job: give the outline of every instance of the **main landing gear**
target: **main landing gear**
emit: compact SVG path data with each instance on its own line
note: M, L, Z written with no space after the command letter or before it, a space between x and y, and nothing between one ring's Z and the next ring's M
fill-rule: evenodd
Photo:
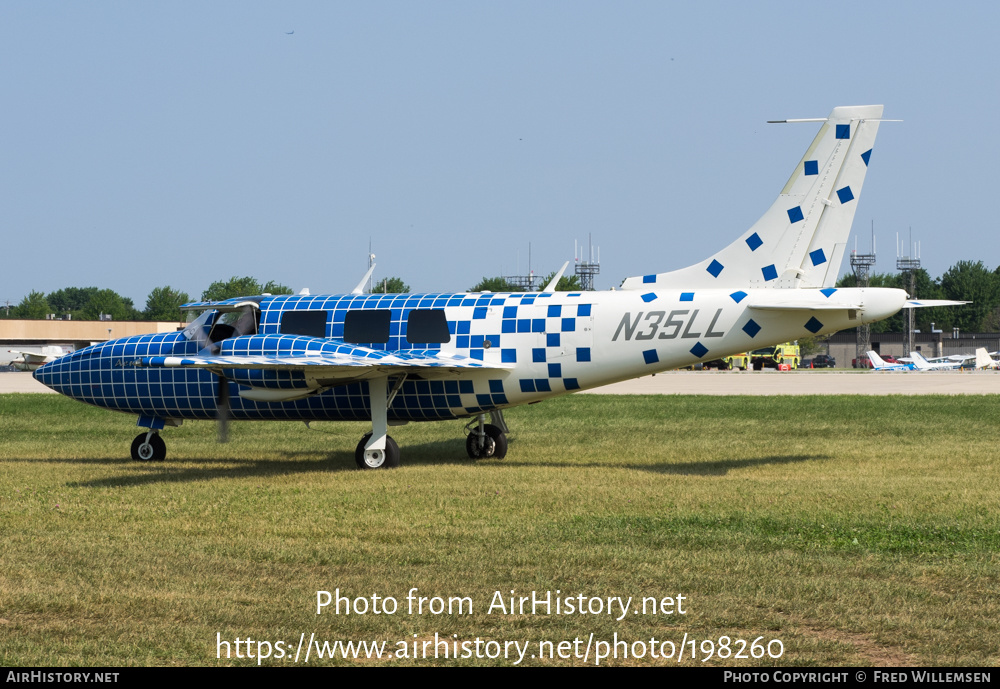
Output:
M373 433L369 432L363 436L356 448L355 455L356 464L361 469L395 468L399 466L400 460L400 454L399 447L391 436L386 435L384 449L368 449Z
M389 377L374 378L368 381L370 406L372 421L372 432L366 434L358 444L355 453L356 463L359 469L395 468L399 466L400 456L398 445L387 433L388 424L387 409L407 378L405 374L398 377L389 391Z
M369 380L369 393L372 422L372 432L365 434L356 447L355 458L358 469L394 468L399 466L400 456L398 445L387 433L388 423L386 411L405 380L405 374L394 381L391 390L389 386L390 379L386 377ZM490 424L485 423L486 415L481 413L467 427L466 451L471 459L502 459L506 456L508 445L507 438L508 428L499 409L490 413Z
M150 429L148 432L141 433L134 438L131 447L131 459L138 461L162 461L165 459L166 451L165 443L155 430Z

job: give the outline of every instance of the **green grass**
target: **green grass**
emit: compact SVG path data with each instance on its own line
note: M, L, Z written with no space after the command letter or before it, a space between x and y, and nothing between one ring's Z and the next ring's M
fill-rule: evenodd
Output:
M710 659L709 665L997 665L1000 642L1000 489L996 458L999 402L993 397L710 397L572 396L510 411L511 441L507 460L474 463L465 459L462 421L411 425L390 430L402 449L403 466L395 471L355 471L354 448L366 424L233 423L230 444L217 445L213 424L196 422L165 431L167 462L146 464L127 460L135 419L48 395L0 395L0 663L6 665L201 665L254 663L234 658L216 660L216 638L296 642L302 633L324 640L424 641L438 634L451 640L540 641L635 640L780 639L786 651L779 660ZM562 596L685 596L687 614L626 616L486 614L491 598L560 589ZM401 606L395 615L316 615L316 591L339 589L350 597L393 596ZM422 596L469 596L472 615L407 615L405 595L414 586ZM416 664L511 664L502 659L416 660ZM602 664L677 664L647 656ZM582 664L582 659L528 659L523 664ZM412 664L399 659L368 664Z

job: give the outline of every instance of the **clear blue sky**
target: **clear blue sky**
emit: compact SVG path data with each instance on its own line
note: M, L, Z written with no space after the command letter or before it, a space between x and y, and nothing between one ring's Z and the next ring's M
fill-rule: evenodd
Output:
M485 276L526 271L529 241L536 273L552 272L591 234L602 252L598 289L616 286L627 276L669 270L697 262L736 237L769 206L816 131L816 125L765 125L765 119L826 116L834 105L886 104L885 116L905 121L882 124L855 222L865 247L874 220L880 258L876 272L894 271L896 233L913 228L925 266L935 278L960 259L981 260L992 269L1000 262L1000 238L995 223L1000 8L996 3L574 2L6 2L0 5L0 220L4 235L0 302L70 286L110 287L142 306L151 288L168 284L196 296L214 280L245 274L319 292L349 291L366 269L369 238L378 257L377 276L400 275L416 291L463 291Z

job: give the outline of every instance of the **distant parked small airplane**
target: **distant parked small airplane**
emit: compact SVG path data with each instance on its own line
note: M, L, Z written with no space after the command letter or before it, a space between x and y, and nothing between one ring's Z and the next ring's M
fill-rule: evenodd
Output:
M969 368L969 362L973 362L972 368L979 369L988 369L997 368L998 362L992 359L991 355L986 348L977 348L974 354L958 355L951 355L947 357L934 358L927 360L932 366L939 364L953 364L953 368ZM941 368L947 368L946 365Z
M984 348L977 348L975 355L975 365L976 369L995 369L1000 368L1000 362L992 358L991 354Z
M948 358L936 359L932 361L928 360L919 352L910 352L908 359L911 361L915 369L921 371L946 370L953 370L959 368L964 360L972 357Z
M867 355L871 361L873 371L905 371L916 370L912 364L904 363L890 363L886 362L874 351L868 351Z
M11 360L10 364L19 370L24 371L34 371L44 364L55 360L71 352L71 348L60 346L42 346L41 352L12 349L9 349L8 352L21 355L19 357Z

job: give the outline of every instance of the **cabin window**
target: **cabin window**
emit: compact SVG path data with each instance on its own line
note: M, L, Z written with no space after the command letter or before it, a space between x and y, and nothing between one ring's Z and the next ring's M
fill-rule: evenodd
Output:
M346 313L344 323L344 342L357 344L376 343L385 343L389 342L391 311L387 310L353 310Z
M406 337L407 342L412 344L445 343L450 341L447 319L443 309L423 309L421 310L414 310L409 313L407 324Z
M319 338L326 338L326 325L329 312L320 310L295 310L282 313L280 324L280 332L284 334L302 335Z

